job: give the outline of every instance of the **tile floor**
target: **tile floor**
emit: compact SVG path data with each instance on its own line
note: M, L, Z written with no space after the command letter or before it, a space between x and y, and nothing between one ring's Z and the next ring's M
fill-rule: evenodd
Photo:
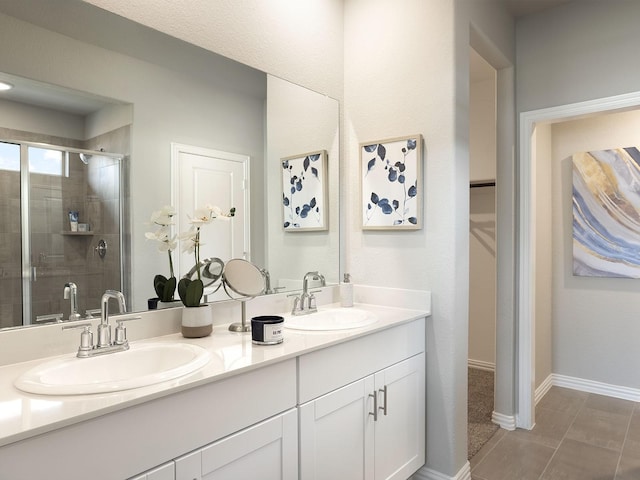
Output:
M553 386L536 407L536 426L532 431L521 430L511 431L499 430L471 460L472 480L640 480L640 403L628 401Z

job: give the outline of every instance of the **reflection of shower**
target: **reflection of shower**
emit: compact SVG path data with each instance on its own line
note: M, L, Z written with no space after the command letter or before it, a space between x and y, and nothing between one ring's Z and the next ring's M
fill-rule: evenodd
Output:
M18 171L0 169L0 180L4 183L18 181L22 187L15 201L20 207L9 213L11 222L20 225L19 237L21 255L12 254L11 248L0 252L0 270L11 272L9 289L22 292L9 302L11 309L10 326L31 325L39 318L65 311L64 318L73 318L83 310L89 310L100 306L100 294L107 289L123 290L123 235L122 162L124 154L41 143L0 141L1 151L9 151L11 161L18 166ZM79 289L74 305L66 304L61 308L62 286L69 282L70 274ZM71 231L68 214L71 210L80 212L80 221L88 223L85 231ZM13 188L0 191L0 203L5 200L14 204ZM100 247L108 243L111 262L100 262ZM96 167L95 171L89 171L92 165ZM114 161L102 161L104 157Z

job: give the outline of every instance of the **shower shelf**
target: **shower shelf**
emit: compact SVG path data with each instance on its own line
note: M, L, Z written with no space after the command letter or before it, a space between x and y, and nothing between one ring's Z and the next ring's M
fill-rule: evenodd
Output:
M61 235L74 236L92 236L96 233L92 231L86 232L77 232L67 231L63 231L62 230Z

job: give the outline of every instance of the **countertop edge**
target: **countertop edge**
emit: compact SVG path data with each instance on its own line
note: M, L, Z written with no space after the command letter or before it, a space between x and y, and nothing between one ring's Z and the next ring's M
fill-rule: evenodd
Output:
M355 307L389 315L400 314L399 320L384 320L372 325L344 332L337 331L327 332L298 332L289 330L286 334L299 339L308 336L316 337L318 343L259 361L197 379L197 372L172 380L144 387L128 390L127 393L133 393L135 398L116 401L112 404L62 418L18 432L5 435L0 434L0 448L37 436L118 411L226 379L323 349L431 316L430 310L418 310L356 303ZM12 378L5 381L11 384L9 390L13 389L15 399L3 399L0 395L0 402L29 399L58 401L71 399L79 401L85 400L90 401L99 397L93 395L63 396L49 396L24 393L13 387L13 380L21 372L54 356L0 367L0 377L4 370L14 371ZM187 343L202 344L212 340L212 336L201 339L185 339L178 333L136 341L136 343L178 340ZM214 327L220 336L227 329L228 323ZM273 350L274 346L264 346L252 345L252 348ZM116 396L123 392L114 392L110 394L103 394Z

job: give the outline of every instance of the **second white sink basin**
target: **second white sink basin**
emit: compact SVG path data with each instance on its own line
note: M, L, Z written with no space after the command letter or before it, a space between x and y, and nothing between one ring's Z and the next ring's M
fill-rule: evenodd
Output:
M74 356L63 357L44 362L21 375L15 382L16 388L31 393L50 395L70 395L104 393L136 388L166 381L194 372L208 363L210 359L210 352L198 346L184 343L143 343L131 345L130 350L86 358L78 358Z
M284 324L285 328L310 331L325 331L350 329L363 327L375 323L378 319L370 312L356 308L331 308L324 309L312 314L286 317Z

